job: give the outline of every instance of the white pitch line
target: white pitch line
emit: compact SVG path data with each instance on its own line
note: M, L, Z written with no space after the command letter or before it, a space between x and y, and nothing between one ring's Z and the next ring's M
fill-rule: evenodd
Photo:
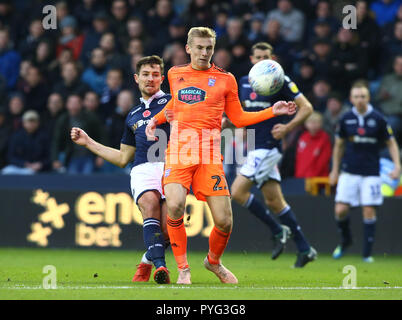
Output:
M116 290L127 289L148 289L146 290L175 289L195 290L202 289L225 290L379 290L402 289L402 286L373 287L354 287L350 288L338 287L236 287L238 286L230 287L227 286L223 287L199 286L174 286L164 285L162 286L58 286L57 289L46 289L49 290L85 290L108 289ZM13 287L0 287L0 289L17 290L44 290L43 286L17 286Z

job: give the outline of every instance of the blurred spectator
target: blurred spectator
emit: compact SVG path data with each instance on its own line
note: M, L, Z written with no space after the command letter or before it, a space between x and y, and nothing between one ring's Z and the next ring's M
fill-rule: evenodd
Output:
M144 47L148 47L149 45L149 40L150 40L146 32L145 32L143 24L140 18L136 17L131 17L127 20L127 24L126 29L127 31L125 35L122 39L120 39L122 48L128 48L129 46L130 41L134 39L139 39Z
M99 110L100 102L99 96L93 91L88 91L85 95L84 99L83 104L84 109L88 111L93 113L98 114Z
M66 16L60 23L61 33L56 51L56 54L59 55L63 48L68 48L72 49L74 60L78 60L80 56L84 41L84 35L78 33L78 27L76 19L72 16Z
M216 47L217 49L221 48L225 48L231 50L233 46L240 43L244 45L248 48L249 47L249 43L245 34L244 33L244 24L241 18L234 17L227 20L227 33L221 37L217 39Z
M357 34L353 31L349 29L345 29L341 27L337 33L336 42L333 49L333 64L332 62L334 80L333 82L335 89L343 93L346 93L346 89L350 87L352 83L358 79L366 77L368 69L367 56L366 50L362 49L358 40Z
M321 21L325 21L329 24L331 29L331 33L335 33L339 29L340 25L339 21L332 15L331 8L331 3L327 0L321 0L317 3L315 12L316 14L316 20L313 20L312 26L314 26L317 22Z
M168 0L157 0L155 7L155 10L151 11L151 12L147 20L147 30L149 30L151 35L156 43L162 43L167 44L169 37L169 26L171 21L174 17L174 13L172 9L172 3ZM160 51L152 53L155 54L161 54L162 49L158 48ZM196 15L196 12L192 12L192 16Z
M214 28L213 28L216 33L216 37L218 38L226 34L226 28L228 17L228 12L225 10L219 10L216 15Z
M316 76L325 77L330 78L333 71L332 66L333 61L332 54L332 48L331 44L328 40L324 39L317 39L313 44L311 53L308 57L311 61L313 65L315 72Z
M106 56L108 66L111 68L121 68L122 66L122 60L123 58L118 49L116 45L116 41L115 36L113 33L109 32L104 34L103 34L99 43L99 47L102 48Z
M272 19L267 23L265 23L264 30L264 41L269 43L273 47L275 52L275 56L280 62L284 66L285 70L289 68L289 64L290 56L289 58L290 44L284 40L280 33L280 29L281 27L279 21Z
M2 174L34 174L38 172L49 170L50 166L49 149L48 136L45 131L40 128L40 118L38 113L33 110L27 110L23 116L23 128L14 133L9 141L7 157L8 159L8 165L2 169Z
M170 45L166 46L166 47L163 53L162 57L164 61L166 70L169 70L170 67L178 65L182 65L188 63L189 63L189 59L188 55L185 50L185 47L180 43L175 42L177 43L173 43Z
M45 82L48 82L49 78L50 70L51 72L50 67L53 61L54 61L54 57L53 52L54 52L53 47L49 41L47 40L43 40L38 43L34 55L32 58L33 64L39 67L40 70Z
M306 96L310 96L311 94L315 76L315 69L312 61L311 60L306 58L301 61L300 64L299 68L299 72L294 79L295 79L295 83L297 83L301 92L303 92Z
M213 63L214 63L219 67L225 70L230 70L231 62L231 56L230 52L226 49L225 48L221 48L221 49L216 50L213 57Z
M73 62L74 64L73 54L72 50L69 48L63 48L58 57L50 63L49 68L48 79L48 83L56 83L61 81L62 79L62 66L67 63L69 62Z
M129 13L129 9L127 4L125 0L113 0L111 7L111 11L112 15L111 20L111 29L118 39L122 39L125 36L126 32L126 25Z
M248 52L249 54L248 48L244 42L239 41L233 45L231 49L232 59L231 67L230 72L232 72L234 76L238 79L248 73L252 66L252 65L249 60L249 57Z
M395 23L393 37L387 39L387 37L385 40L383 44L383 48L384 48L382 57L383 71L387 70L387 67L392 59L394 57L397 55L402 53L402 21L397 21L399 22Z
M91 60L91 64L88 68L84 70L82 77L82 81L87 84L90 88L100 95L103 91L106 84L106 77L108 69L106 62L106 57L103 50L100 48L96 48L92 51Z
M189 28L194 27L200 26L204 26L212 28L214 25L214 19L213 12L211 9L211 2L213 1L207 0L192 0L188 7L187 11L184 15L186 18L186 24Z
M23 90L24 96L29 108L41 113L45 110L46 106L47 99L49 94L49 90L43 79L42 74L38 67L34 66L29 66L26 77L26 85Z
M74 7L74 15L77 19L81 29L85 31L91 28L92 22L96 14L96 12L98 12L103 9L104 9L102 5L96 0L82 0L79 4Z
M109 31L109 20L108 16L105 12L101 11L95 14L92 24L92 28L86 31L83 45L80 58L85 67L89 62L92 50L99 46L100 41L103 34Z
M10 124L7 118L7 112L5 108L4 107L0 107L0 168L2 168L6 165L7 146L12 132Z
M47 108L43 113L41 117L42 121L42 125L46 130L49 137L53 137L54 129L57 121L60 116L65 112L64 103L63 99L61 95L57 93L53 93L48 97L47 104Z
M325 111L323 117L323 127L325 131L329 134L331 138L331 142L334 142L334 137L336 132L336 128L339 121L344 112L345 112L349 109L343 104L342 100L341 95L334 92L329 95L327 102Z
M327 177L329 174L329 165L331 157L331 143L329 135L322 129L323 123L323 119L321 114L317 112L313 112L306 120L305 123L306 131L302 133L298 141L295 165L295 178L320 177Z
M20 42L19 51L23 59L34 55L34 53L40 41L44 40L45 36L44 34L45 32L42 25L42 21L39 19L34 19L30 24L29 26L28 35Z
M7 82L7 89L12 89L15 87L19 73L19 67L21 59L20 55L17 51L10 49L9 36L9 30L2 28L4 29L0 29L0 73L4 78Z
M58 23L60 24L63 19L69 15L69 9L68 5L66 1L58 1L55 6L56 6L56 14Z
M102 118L105 119L109 117L113 112L116 105L116 100L118 95L123 88L123 72L119 69L110 69L107 74L106 85L102 93L101 98L100 113Z
M313 86L312 97L311 95L310 100L315 110L321 112L322 114L325 110L328 98L331 88L331 86L326 78L319 78L314 82Z
M327 40L331 38L332 34L331 27L329 23L324 20L320 20L315 23L315 24L313 28L313 31L309 38L309 44L311 45L317 40Z
M82 100L79 95L73 94L68 97L66 105L67 109L67 113L61 116L56 123L52 144L51 155L53 169L61 171L63 167L67 168L67 173L78 174L89 174L94 173L96 160L92 153L85 148L72 143L70 136L70 131L72 127L79 127L86 131L95 140L105 144L105 135L103 131L103 126L98 117L94 114L83 109L82 106Z
M264 14L261 12L257 12L251 17L250 22L250 30L247 36L248 40L255 43L262 41L263 37L263 25L265 18Z
M270 20L277 20L280 25L280 33L283 38L287 41L293 43L301 41L304 33L305 22L305 18L303 13L299 10L294 8L291 0L279 0L277 4L277 9L268 12L265 23L269 23Z
M395 17L401 3L401 0L378 0L372 3L371 4L370 9L374 12L377 24L380 26L384 26L387 23L391 22Z
M360 41L360 45L363 49L367 51L368 57L368 64L371 69L378 70L378 64L380 61L380 47L381 33L380 29L373 18L369 14L367 1L363 0L358 0L356 3L357 27L356 31L357 31Z
M68 62L62 65L62 80L54 85L53 91L57 92L61 94L65 101L69 95L73 94L77 94L83 96L89 89L88 85L81 81L77 64L74 62Z
M386 38L392 38L394 32L395 26L395 24L402 20L402 2L399 6L395 19L385 25L381 28L383 32L383 36Z
M395 132L395 135L399 142L401 141L402 128L402 53L394 58L393 67L393 72L389 74L385 75L381 81L380 87L377 95L377 99L383 112L384 112L388 122L391 126Z
M20 93L15 93L13 94L12 94L9 100L8 107L8 121L11 125L11 128L14 132L18 130L22 127L22 115L24 111L25 106L24 102L24 98L22 94Z

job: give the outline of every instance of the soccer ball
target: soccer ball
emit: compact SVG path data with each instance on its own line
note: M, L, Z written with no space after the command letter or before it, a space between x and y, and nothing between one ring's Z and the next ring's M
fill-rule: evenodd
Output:
M282 88L284 81L284 72L280 64L273 60L262 60L254 65L249 72L248 79L249 77L249 82L253 90L258 94L264 96L270 96L278 92Z

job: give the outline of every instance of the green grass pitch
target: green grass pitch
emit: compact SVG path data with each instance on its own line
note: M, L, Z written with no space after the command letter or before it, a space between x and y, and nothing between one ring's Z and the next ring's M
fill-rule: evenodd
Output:
M27 249L1 248L0 253L0 299L114 299L157 300L191 299L195 300L234 299L347 299L402 299L402 287L401 256L375 256L376 262L372 264L362 263L360 256L347 256L335 262L329 255L320 255L317 261L308 264L304 269L292 269L296 255L288 253L284 254L276 261L270 260L269 254L257 253L224 253L223 262L239 279L239 285L224 285L211 273L204 268L202 263L206 252L189 252L189 261L192 273L193 284L189 286L181 286L174 284L177 278L174 259L170 251L166 254L173 284L167 285L157 285L152 279L147 283L132 283L131 280L142 253L137 251L87 250ZM54 265L57 271L57 289L44 289L42 285L45 275L42 271L45 265ZM357 274L357 287L353 289L346 289L342 287L344 277L343 268L347 265L355 266Z

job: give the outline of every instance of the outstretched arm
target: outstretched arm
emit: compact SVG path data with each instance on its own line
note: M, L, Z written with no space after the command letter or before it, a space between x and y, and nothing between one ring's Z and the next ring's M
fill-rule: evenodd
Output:
M397 143L394 137L393 137L389 139L388 139L386 143L387 146L391 157L394 164L394 168L392 172L389 174L392 179L399 179L401 172L401 164L400 159L399 148Z
M73 142L77 144L85 147L92 152L98 156L106 160L119 167L123 168L134 158L135 152L135 147L129 145L123 144L120 145L120 150L114 148L108 147L96 141L89 137L85 131L79 128L73 127L71 130L70 135Z
M293 115L296 111L296 104L293 102L280 101L276 102L273 106L264 110L257 112L248 112L244 111L238 99L226 102L225 111L226 114L233 124L237 127L242 127L254 124L271 118L276 116L283 115Z

